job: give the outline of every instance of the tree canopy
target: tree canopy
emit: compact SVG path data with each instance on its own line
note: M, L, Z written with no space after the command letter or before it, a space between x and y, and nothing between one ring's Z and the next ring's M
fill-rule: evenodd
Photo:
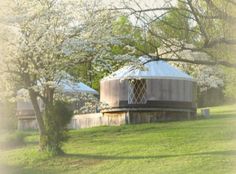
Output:
M140 50L144 53L154 58L159 58L171 61L183 61L197 64L218 65L222 65L230 67L236 67L235 50L236 41L235 38L235 23L236 18L234 1L228 0L224 1L200 0L178 0L176 5L175 1L169 1L161 5L163 6L151 7L148 4L141 6L139 1L133 0L128 3L125 3L123 7L115 7L111 10L116 10L125 11L128 16L134 16L136 21L135 20L136 27L144 28L143 29L150 40L146 39L146 43L152 47L153 52L149 52L145 50ZM199 59L191 60L181 58L178 53L184 50L188 50L194 52L204 52L209 56L207 60L203 60ZM179 58L173 60L166 58L165 55L171 52ZM163 47L170 48L164 52L158 52Z

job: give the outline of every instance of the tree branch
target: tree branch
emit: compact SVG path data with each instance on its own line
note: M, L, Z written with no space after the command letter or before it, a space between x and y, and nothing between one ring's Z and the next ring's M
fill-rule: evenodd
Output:
M144 63L145 64L149 62L162 60L165 61L181 62L189 63L193 64L202 65L211 65L209 66L221 65L232 68L236 68L236 64L233 64L229 62L225 61L219 61L197 60L193 60L178 58L179 59L166 58L162 58L155 56L149 55L147 55L153 59L151 59L149 60Z

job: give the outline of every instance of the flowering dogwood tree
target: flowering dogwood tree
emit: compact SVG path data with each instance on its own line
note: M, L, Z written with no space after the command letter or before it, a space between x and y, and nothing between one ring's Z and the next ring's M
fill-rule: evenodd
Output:
M9 78L14 79L18 82L18 86L27 89L34 109L39 128L40 138L40 149L47 150L59 153L61 144L61 138L63 131L62 127L57 129L58 125L54 125L56 117L51 114L55 114L59 108L55 106L55 92L60 82L65 76L64 72L72 68L81 63L95 59L101 59L106 56L106 52L108 48L109 44L113 44L115 40L103 31L107 31L109 34L110 22L113 18L105 9L96 14L96 12L100 6L96 4L90 5L84 2L78 3L74 3L71 1L47 0L39 0L25 1L17 1L13 6L15 15L7 18L9 33L10 30L12 35L6 37L8 48L7 53L1 60L1 76L5 79ZM42 116L38 102L38 97L42 100L45 106L45 114Z

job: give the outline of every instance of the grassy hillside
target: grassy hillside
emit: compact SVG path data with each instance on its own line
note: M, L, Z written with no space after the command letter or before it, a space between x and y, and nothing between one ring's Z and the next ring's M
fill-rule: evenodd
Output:
M141 174L154 173L173 173L177 174L188 173L210 173L218 174L227 173L236 173L236 105L224 106L211 108L211 118L191 121L160 123L133 125L126 125L119 127L102 127L79 130L69 132L70 136L69 140L64 146L66 155L58 157L51 157L47 154L42 154L37 151L37 135L35 134L26 137L27 145L13 149L5 149L0 151L1 167L0 173L23 174L32 174L47 173L51 174L58 173L67 173L71 174L84 173L88 174L97 173L103 174L120 173L124 174L129 173Z

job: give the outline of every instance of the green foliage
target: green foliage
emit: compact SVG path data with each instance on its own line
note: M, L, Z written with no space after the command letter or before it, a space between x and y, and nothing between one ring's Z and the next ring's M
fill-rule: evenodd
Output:
M154 173L159 173L163 174L167 173L184 174L182 173L201 174L211 174L236 173L235 162L236 162L235 155L236 132L235 128L236 124L236 105L230 105L210 108L211 118L202 120L176 122L130 125L125 125L117 127L101 127L77 130L69 131L71 137L69 141L65 144L63 148L66 153L65 155L53 157L44 153L39 153L36 145L29 144L25 148L21 148L10 151L2 151L0 158L2 165L7 167L11 174L43 174L64 173L71 174L84 173L88 174L95 173L103 174L108 173L116 174L121 173L135 173L139 174ZM38 139L35 135L31 139Z
M234 101L236 100L236 91L235 93L236 89L236 70L234 69L225 68L224 70L226 75L226 80L225 78L226 83L224 93L225 91L225 95L229 100Z
M64 141L67 140L66 130L66 126L70 121L73 115L73 112L69 109L68 104L68 103L60 101L55 101L55 103L47 108L44 115L45 119L44 118L46 130L46 135L44 135L40 137L41 139L40 144L41 142L41 147L43 147L49 152L56 155L62 153L61 146Z
M159 21L155 24L155 22L152 26L152 28L155 27L157 27L157 29L161 30L162 34L162 37L176 39L180 41L182 41L189 42L190 38L190 23L189 18L190 14L189 13L186 9L187 9L187 5L184 3L186 2L178 1L177 8L179 9L174 9L170 10L166 16L165 16Z
M119 38L122 43L123 44L112 46L112 53L115 55L129 54L138 56L143 55L143 52L141 51L145 51L146 43L145 44L145 39L143 36L145 32L140 28L133 26L133 25L127 16L122 16L122 15L119 17L113 22L112 27L113 27L112 34Z
M114 22L113 20L113 33L119 35L126 35L130 34L130 30L131 31L133 26L132 25L128 18L129 17L123 16L118 17Z

